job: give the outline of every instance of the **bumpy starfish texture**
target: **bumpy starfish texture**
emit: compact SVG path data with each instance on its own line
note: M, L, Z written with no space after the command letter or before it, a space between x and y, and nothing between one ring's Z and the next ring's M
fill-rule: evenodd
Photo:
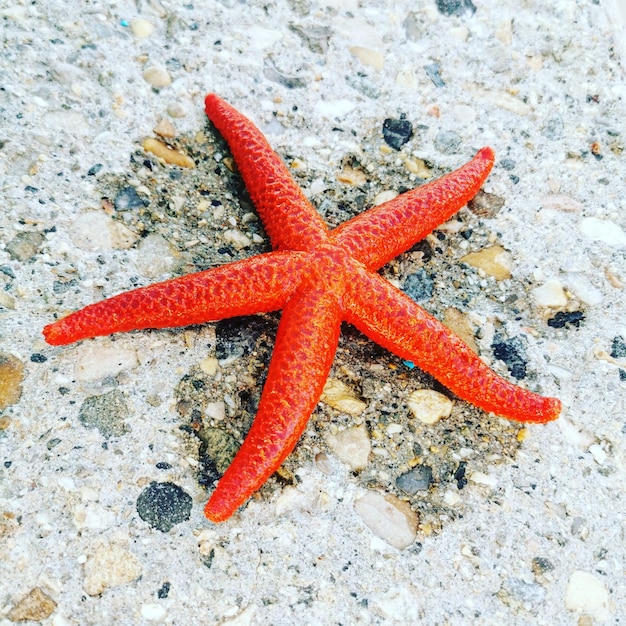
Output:
M43 328L47 342L57 346L87 338L136 329L175 327L282 309L274 350L255 420L235 458L218 483L205 508L205 515L214 522L226 520L275 472L295 446L320 397L336 351L342 321L349 322L379 344L428 372L463 400L504 417L525 422L545 422L558 418L561 402L523 389L498 376L465 344L434 317L375 272L456 213L477 193L493 166L494 154L491 148L482 148L470 162L440 179L403 194L330 230L304 195L258 129L249 120L214 94L206 96L206 114L228 143L250 195L265 226L274 251L219 267L130 291L89 306Z

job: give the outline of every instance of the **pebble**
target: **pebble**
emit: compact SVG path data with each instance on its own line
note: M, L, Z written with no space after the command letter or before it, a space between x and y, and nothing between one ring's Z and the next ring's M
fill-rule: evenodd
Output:
M13 259L23 262L25 262L33 258L38 254L39 250L45 239L43 234L35 232L19 232L12 240L6 244L6 250Z
M22 391L21 384L24 378L24 367L22 361L15 357L9 354L0 352L0 411L14 404L20 399Z
M69 228L69 234L72 241L78 248L88 251L107 251L117 249L130 249L140 237L120 222L114 220L103 212L87 211L78 217Z
M334 378L329 378L325 385L320 399L326 404L339 411L350 415L357 416L361 414L367 406L366 403L359 399L351 388L342 381Z
M142 617L148 621L158 622L163 620L166 615L166 611L165 607L159 604L152 603L154 604L146 604L142 605L141 609L141 613Z
M191 157L183 153L173 149L156 139L152 138L145 138L142 144L143 149L147 152L153 154L167 164L181 167L191 169L195 168L195 163Z
M79 411L79 419L85 428L97 428L105 439L116 436L121 436L130 431L130 427L124 421L129 415L129 410L122 394L119 390L114 390L99 396L92 396L85 399L82 404Z
M384 495L376 491L369 490L363 497L356 500L354 507L364 524L378 537L397 549L402 550L411 545L415 540L417 532L418 516L411 508L409 504L392 495Z
M340 118L353 111L357 106L355 101L346 99L326 100L319 99L316 103L314 108L316 113L329 119Z
M407 276L402 287L402 291L407 294L410 298L416 302L421 302L429 300L432 298L434 287L434 281L432 276L428 274L424 268L420 268L418 271Z
M610 355L612 358L619 359L626 357L626 343L623 337L618 335L613 338L611 346L611 350Z
M177 102L173 102L167 106L167 113L173 118L182 118L186 117L187 113L186 108L182 104Z
M526 346L524 340L518 336L506 339L496 336L492 344L492 348L495 358L504 362L512 376L518 380L524 379L526 375L527 360L526 355Z
M144 80L154 88L159 89L168 87L172 81L171 76L166 68L155 66L149 66L144 70L142 75Z
M207 403L205 410L206 416L212 419L220 421L224 420L226 417L226 406L225 402L221 401Z
M440 393L429 389L421 389L413 392L408 396L407 403L409 408L415 417L421 422L427 424L433 424L443 418L447 418L451 414L453 406L453 402L447 397Z
M473 199L469 201L467 206L472 213L480 217L489 218L489 219L494 218L505 204L505 199L500 196L486 192L481 190Z
M147 204L146 200L139 195L136 188L132 186L126 186L118 191L114 199L114 206L116 210L121 212L139 208L144 208Z
M594 575L581 570L577 570L572 573L569 579L565 594L565 606L570 611L587 614L599 621L606 621L610 618L609 606L609 594L604 584Z
M377 71L382 71L384 67L384 59L383 54L379 51L374 49L361 46L351 46L349 49L350 53L356 57L362 64Z
M108 588L117 587L137 579L142 573L142 566L136 556L119 545L111 543L112 544L102 544L97 547L93 555L88 558L84 566L85 577L83 587L86 593L91 596L99 595Z
M398 195L395 191L391 190L386 190L379 193L374 197L373 204L374 206L378 206L394 199Z
M250 238L238 229L227 229L223 234L224 241L231 246L237 250L239 250L250 247L253 244Z
M566 280L569 290L581 301L591 306L596 306L602 303L603 297L602 292L592 284L592 283L585 275L571 273L567 275Z
M498 280L504 280L511 277L511 271L512 261L510 253L501 246L495 245L483 249L477 252L470 253L462 257L460 261L478 269Z
M486 486L491 488L495 488L498 483L497 479L495 476L478 471L473 471L469 476L469 480L474 483Z
M141 18L136 18L131 21L131 30L134 36L138 39L145 39L149 37L153 33L155 28L153 23L145 19Z
M444 87L446 84L441 75L441 67L439 63L431 63L423 66L424 71L435 87L440 88Z
M81 532L87 529L101 532L114 526L116 521L116 515L112 510L107 509L92 500L85 503L80 503L75 506L72 511L73 518L72 520L76 528ZM85 499L89 498L91 494L83 494Z
M192 498L186 491L176 484L169 482L160 483L152 482L147 488L143 490L137 499L136 506L140 517L152 527L163 532L169 532L173 526L189 519L192 507Z
M475 340L475 335L474 330L467 316L459 310L453 307L448 307L444 312L443 323L468 345L472 351L478 354L479 350Z
M471 0L438 0L436 2L438 11L444 15L448 16L455 15L460 16L468 12L472 14L476 12L476 7Z
M154 133L166 139L173 139L176 135L176 130L173 124L168 120L162 117L159 121L153 130Z
M601 219L596 217L589 217L581 220L579 227L582 234L591 240L602 241L608 245L621 247L626 245L626 234L618 224L610 220Z
M418 465L409 471L397 477L396 482L396 486L409 495L413 495L420 491L428 491L429 488L433 481L433 475L432 468L427 465Z
M133 369L139 365L137 353L135 349L125 349L120 346L110 347L94 347L96 346L83 349L76 365L76 376L78 380L89 382L97 381L107 377L115 377L121 372L125 370Z
M14 310L16 302L14 298L4 291L0 291L0 307L3 307L9 310Z
M347 464L352 470L357 471L362 469L367 466L371 449L371 443L368 431L366 426L363 424L357 426L338 431L336 434L330 434L326 435L326 440L333 454L343 462Z
M546 558L542 557L536 557L532 559L532 570L535 576L541 576L546 573L554 570L554 566L550 560Z
M554 328L562 328L568 326L580 327L581 322L583 322L585 317L583 311L559 311L551 318L547 320L547 325Z
M440 131L435 138L434 143L435 148L441 153L445 155L451 155L456 154L462 142L461 137L453 131Z
M411 121L407 120L405 114L402 114L399 119L391 118L384 119L382 130L384 141L391 147L396 150L400 150L402 146L409 141L413 133L413 127Z
M424 180L428 179L432 177L432 172L423 160L418 158L412 157L407 157L404 161L404 165L408 171L414 174L419 178Z
M138 257L136 263L137 269L145 278L155 278L172 272L176 265L176 259L177 251L163 236L153 233L142 239L138 247Z
M32 621L42 621L48 618L57 607L57 603L39 587L35 587L27 594L19 600L11 610L7 614L8 619L13 622Z
M362 170L354 168L346 164L341 171L336 176L337 180L342 183L354 186L364 186L367 182L367 176Z
M518 578L510 577L503 581L502 585L497 595L504 604L517 609L524 608L527 610L539 610L545 599L547 593L545 588L541 584L534 582L530 583Z
M553 307L557 308L566 306L567 302L567 297L565 293L563 285L560 280L555 278L548 280L542 285L531 290L532 295L537 305L545 307Z

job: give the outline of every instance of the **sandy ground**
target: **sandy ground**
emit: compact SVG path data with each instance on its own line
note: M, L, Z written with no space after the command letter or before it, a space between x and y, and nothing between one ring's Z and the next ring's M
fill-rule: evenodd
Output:
M0 624L32 618L46 624L619 624L626 620L624 509L626 352L625 77L617 6L599 1L497 2L252 1L62 3L0 3L3 43L0 77ZM329 223L335 225L377 201L462 165L484 144L494 147L498 162L484 187L486 207L463 210L457 220L382 271L400 287L412 273L426 279L428 295L419 302L439 317L456 310L483 357L502 374L564 402L560 420L524 429L455 400L450 419L426 428L407 406L410 393L434 383L348 329L332 373L363 406L352 414L322 402L280 479L273 478L246 507L220 526L206 521L202 511L212 481L194 435L200 422L237 446L254 413L278 318L269 315L237 329L211 324L173 331L141 331L54 348L42 341L41 328L63 314L130 288L266 251L269 244L236 175L230 172L227 149L203 116L203 97L212 90L254 119ZM140 148L158 125L166 141L196 159L194 171L163 164ZM341 433L360 427L369 456L358 472L342 461ZM403 116L412 123L411 139L397 150L383 140L383 121ZM418 465L435 471L427 487L408 495L396 481ZM496 277L483 252L501 246ZM237 352L238 331L253 347ZM479 252L477 265L459 261L470 252Z

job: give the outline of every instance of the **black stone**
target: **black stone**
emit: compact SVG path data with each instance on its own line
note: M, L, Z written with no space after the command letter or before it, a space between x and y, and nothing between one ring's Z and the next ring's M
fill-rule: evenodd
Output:
M36 363L42 363L47 361L47 357L42 354L38 353L32 353L30 357L30 361Z
M562 328L568 325L579 327L581 322L584 321L584 313L580 311L566 312L556 312L555 316L547 321L548 326L555 328Z
M171 589L171 583L167 581L163 583L162 587L158 590L157 595L159 599L164 599L168 597L170 589Z
M467 462L461 461L457 469L454 474L454 479L457 483L457 489L463 489L466 485L468 481L465 476L466 474Z
M610 356L617 359L626 357L626 343L622 336L617 336L613 338L611 349Z
M519 380L526 377L526 369L527 365L525 341L520 337L513 337L506 340L496 336L492 345L494 356L505 363L509 371L513 377Z
M469 0L438 0L436 1L438 11L444 15L461 15L467 11L471 12L472 14L476 12L476 6Z
M407 120L405 114L401 114L400 119L390 118L384 119L382 130L384 141L391 147L396 150L400 150L400 148L410 140L413 132L413 127L411 122Z
M161 483L153 482L137 497L136 507L140 517L152 527L163 532L167 532L175 525L189 519L192 507L192 497L179 486L170 482Z

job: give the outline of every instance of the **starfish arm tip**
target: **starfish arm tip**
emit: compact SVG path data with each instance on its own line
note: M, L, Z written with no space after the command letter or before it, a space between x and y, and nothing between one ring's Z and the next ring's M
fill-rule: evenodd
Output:
M204 508L204 514L207 519L212 522L216 523L220 523L226 520L231 517L234 512L228 509L219 506L220 503L214 503L212 497L206 504Z

